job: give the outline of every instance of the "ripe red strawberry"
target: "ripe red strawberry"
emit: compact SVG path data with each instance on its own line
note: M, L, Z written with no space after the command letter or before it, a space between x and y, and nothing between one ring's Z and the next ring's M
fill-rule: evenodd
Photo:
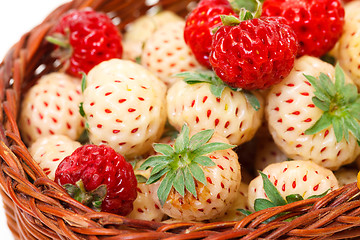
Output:
M224 82L233 87L251 90L258 89L265 89L274 84L278 83L289 74L293 66L298 46L296 36L293 30L286 24L286 19L279 17L264 17L262 18L255 18L250 20L238 21L239 24L235 26L227 26L225 21L225 26L220 27L214 36L210 58L210 62L215 72Z
M289 24L294 30L297 35L299 43L299 47L298 56L309 55L319 57L330 51L339 38L342 32L344 23L344 9L340 0L266 0L263 5L262 16L281 16L286 18Z
M209 61L209 56L211 49L211 44L213 33L213 29L220 26L221 22L220 15L236 15L232 8L230 4L227 0L202 0L192 12L188 15L186 19L186 23L184 31L184 37L186 44L190 47L199 63L208 68L212 68Z
M54 32L47 40L59 46L53 55L56 57L64 64L64 69L70 74L79 77L81 72L87 73L91 69L100 62L113 58L121 58L123 50L122 43L122 36L117 28L106 14L94 11L90 9L84 10L74 10L62 16L58 23L55 27Z
M64 159L57 168L55 175L55 181L66 189L73 198L97 210L123 215L129 214L133 208L133 202L137 196L137 181L131 164L126 161L123 156L117 153L110 147L106 145L86 145L76 149L72 154Z

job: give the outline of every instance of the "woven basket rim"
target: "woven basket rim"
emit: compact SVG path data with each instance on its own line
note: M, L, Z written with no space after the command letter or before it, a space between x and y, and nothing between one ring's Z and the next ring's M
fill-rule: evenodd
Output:
M48 179L38 165L34 162L20 136L17 124L17 120L22 93L40 77L44 74L56 70L51 63L51 58L47 56L50 50L43 40L61 14L71 9L80 9L88 6L98 10L107 12L111 11L125 17L120 26L120 30L129 22L145 12L150 6L145 6L145 1L119 0L74 0L59 6L53 11L37 26L22 36L20 40L11 47L0 65L0 96L2 107L0 118L2 122L0 129L0 144L1 168L0 181L1 191L9 227L16 239L152 239L256 239L260 238L275 239L339 239L360 237L360 209L359 190L356 183L350 184L333 191L321 198L304 200L286 205L257 212L237 222L191 223L173 223L169 224L132 219L112 214L101 212L95 212L74 200L60 187L54 182ZM187 12L186 7L191 1L161 0L157 4L163 8L172 10L184 16ZM286 214L284 218L298 216L292 222L276 220L265 224L265 221L280 213ZM42 62L46 65L44 71L39 74L35 74L37 68Z

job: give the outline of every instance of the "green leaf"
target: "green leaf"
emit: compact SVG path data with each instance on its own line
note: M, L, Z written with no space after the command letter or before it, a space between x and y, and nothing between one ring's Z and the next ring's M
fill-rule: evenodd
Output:
M263 185L265 192L267 196L275 206L281 206L287 204L286 202L280 194L276 187L275 187L264 173L260 171L261 172L259 172L261 176L263 181Z
M257 5L258 5L256 1L254 0L231 0L230 2L232 7L234 10L235 11L240 11L241 8L244 8L252 12L256 11Z
M315 90L314 95L315 93L316 98L317 98L322 101L329 102L330 102L329 96L323 89L319 81L313 76L308 75L304 74L305 78L308 80Z
M221 20L223 24L223 25L228 26L235 26L239 25L241 21L240 20L240 19L232 15L220 15Z
M196 191L194 179L188 167L185 167L184 170L185 185L187 190L196 198L197 197L197 193Z
M335 67L335 85L336 89L341 89L345 84L345 76L343 71L338 63L337 63Z
M179 169L176 171L176 175L174 180L173 185L176 191L182 196L186 195L185 194L185 183L183 169Z
M336 90L335 86L331 80L329 76L323 73L320 73L319 80L320 80L320 84L323 88L324 90L324 94L326 94L328 98L335 96L336 92Z
M208 143L200 147L193 151L192 152L192 156L195 157L205 155L211 153L215 151L223 150L235 147L235 145L232 145L224 143L216 142L211 142L213 143Z
M330 190L329 188L328 191L327 189L324 193L317 195L313 195L307 198L307 199L320 198L324 197Z
M190 143L189 136L189 126L188 128L187 124L184 124L176 140L175 139L174 148L175 152L180 153L187 149L189 146L189 141Z
M210 157L206 156L197 156L197 157L193 159L193 162L197 163L203 166L210 167L215 166L215 164L211 159Z
M360 140L360 125L358 121L350 116L348 116L348 115L344 117L344 123L347 128L348 129L349 129L353 136L358 140Z
M138 174L135 175L135 176L137 180L138 183L146 183L148 179L142 175Z
M173 171L169 171L171 172L168 172L160 184L160 185L157 191L157 194L160 201L161 206L163 206L167 199L171 189L172 189L173 183L175 176L175 172Z
M265 209L277 206L277 205L267 199L263 199L259 198L255 200L254 205L254 209L255 211L259 211Z
M243 90L243 93L245 97L250 104L253 108L253 109L257 111L259 110L261 106L259 101L257 97L251 92L249 91Z
M86 116L83 106L83 102L80 102L79 107L79 112L82 117L86 117Z
M146 183L147 185L152 184L158 181L164 175L172 169L167 165L162 165L158 164L160 165L155 166L152 170L149 178Z
M325 112L329 110L330 108L330 102L328 101L323 101L317 98L318 97L313 97L312 100L315 106L319 108Z
M305 134L310 135L312 135L330 126L332 122L332 118L329 114L328 112L324 112L323 114L317 122L311 127L305 131Z
M139 170L145 170L149 168L149 167L153 167L159 164L168 163L169 163L171 159L170 160L169 156L161 155L157 155L155 156L151 156L145 160L139 168Z
M212 83L211 78L211 77L207 71L203 71L199 72L184 72L178 73L173 75L173 77L182 78L187 84L206 83Z
M220 98L224 89L225 89L225 85L221 85L221 86L211 84L210 86L210 90L213 95L218 98Z
M196 163L191 163L190 165L189 163L189 168L194 178L198 181L205 185L206 185L206 181L204 173L202 168Z
M287 203L291 203L303 200L303 197L299 194L293 194L286 196L286 199Z
M85 90L87 85L86 80L86 74L83 72L81 72L82 77L81 82L81 88L82 94Z
M210 140L214 133L214 130L212 129L208 129L199 132L195 134L190 138L189 148L192 152L193 151L206 143Z
M170 156L170 155L174 154L174 150L170 145L166 144L157 143L155 144L154 145L154 149L155 151L164 155Z
M141 64L141 56L137 56L135 59L135 62L139 64Z
M334 131L334 132L337 142L340 142L342 139L344 135L344 127L341 119L336 117L335 115L331 120L332 120L332 124Z

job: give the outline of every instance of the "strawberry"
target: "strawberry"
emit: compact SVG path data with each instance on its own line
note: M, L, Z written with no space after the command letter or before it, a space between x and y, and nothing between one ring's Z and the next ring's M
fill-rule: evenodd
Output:
M167 110L169 123L179 130L185 122L190 127L191 131L200 131L206 129L214 129L220 135L227 138L231 144L239 145L251 139L261 124L263 113L263 102L261 96L256 93L252 94L248 92L234 90L224 85L220 79L218 79L214 73L209 71L204 71L200 72L188 72L175 75L184 78L184 81L179 81L169 88L167 95ZM257 99L256 104L252 101L255 95Z
M196 133L189 139L189 127L185 124L172 147L166 144L155 144L154 149L161 154L149 157L140 167L142 171L151 167L151 174L147 182L150 186L152 197L158 204L161 208L163 212L172 218L184 221L198 221L207 220L216 217L221 217L234 201L237 195L238 188L241 180L240 167L237 158L236 153L229 148L234 146L228 144L226 139L215 135L213 130L209 129Z
M127 26L124 34L123 45L124 52L123 53L123 58L126 59L136 61L140 58L141 60L141 55L143 48L143 46L147 39L158 29L165 24L184 20L173 12L168 10L163 10L153 15L148 14L137 18Z
M266 167L260 175L250 182L248 193L248 201L251 208L257 211L261 209L278 205L284 205L287 203L311 197L320 196L338 188L338 182L332 171L322 167L311 161L295 160L297 161L287 161L280 163L275 163Z
M184 30L184 39L186 43L191 49L194 54L196 59L200 63L204 66L211 69L211 66L209 61L209 57L211 49L211 44L213 35L213 30L221 25L220 15L236 15L231 6L228 0L201 0L198 5L194 8L186 18L186 22Z
M333 50L334 56L338 61L340 65L344 70L347 75L352 79L359 88L360 86L360 60L359 56L360 54L359 45L360 37L359 39L360 29L360 15L359 17L360 1L355 1L350 3L345 6L345 22L343 32L337 44L335 49Z
M55 172L58 166L63 159L75 151L79 147L82 145L78 142L73 140L66 136L62 135L52 135L50 136L45 136L38 139L33 143L29 149L30 154L43 170L48 177L53 181L55 177Z
M137 188L137 197L133 203L133 211L126 217L133 219L139 219L143 220L160 222L164 219L165 215L160 208L151 197L150 187L146 184L146 180L150 177L150 169L143 171L139 170L139 168L144 161L142 160L137 162L134 168L134 172L136 176L138 181Z
M338 181L340 187L357 181L357 175L359 171L356 169L347 167L343 167L338 170L334 172L334 174Z
M71 155L67 157L61 162L56 170L55 177L55 182L64 187L74 199L99 211L109 212L121 215L126 215L132 211L133 206L133 202L136 198L137 194L136 188L137 182L134 172L130 163L126 162L123 156L115 152L111 147L104 145L85 145L76 149Z
M46 37L48 41L58 46L57 50L53 52L54 57L58 58L63 65L64 70L68 73L75 76L80 77L82 72L86 73L96 65L101 62L113 58L121 58L123 49L122 46L122 37L119 31L108 16L104 13L98 12L88 8L83 10L72 10L61 17L50 36Z
M344 9L340 0L265 0L262 9L262 16L281 16L287 19L288 23L294 30L298 38L299 44L298 56L309 55L319 57L331 50L341 35L344 23Z
M212 219L211 221L215 222L232 221L238 221L244 218L245 216L238 210L241 209L250 210L250 208L248 204L248 184L241 182L238 191L237 196L234 202L230 207L225 213L223 217Z
M255 18L241 21L234 17L228 16L223 19L224 26L218 29L213 38L210 58L210 62L215 72L224 82L233 87L250 90L259 89L265 89L279 82L289 74L293 66L297 51L298 45L295 33L287 24L286 19L279 17L269 17Z
M339 66L335 68L331 65L317 58L308 56L303 56L296 61L294 68L288 77L272 88L267 97L267 104L265 111L268 122L270 132L279 147L290 159L311 160L322 166L334 170L338 169L341 166L353 162L359 153L359 147L357 142L360 140L359 111L359 107L360 99L355 85L353 85L351 80L345 76Z
M157 75L157 76L169 86L170 86L178 79L173 77L173 75L180 72L196 70L202 68L195 58L190 48L185 43L183 35L184 21L178 21L176 22L166 24L157 29L145 43L141 58L141 64Z
M86 119L90 142L94 144L107 144L111 146L119 153L128 157L132 157L139 156L149 151L152 147L152 143L158 140L161 136L165 125L166 117L165 99L166 89L166 85L153 74L140 65L128 60L113 59L105 61L93 68L87 75L82 108Z
M40 137L59 134L69 136L73 141L79 138L84 129L84 120L79 113L78 107L82 99L80 80L61 73L51 73L41 77L38 81L37 84L31 87L24 97L21 104L21 109L18 127L19 125L23 140L26 144L30 145Z

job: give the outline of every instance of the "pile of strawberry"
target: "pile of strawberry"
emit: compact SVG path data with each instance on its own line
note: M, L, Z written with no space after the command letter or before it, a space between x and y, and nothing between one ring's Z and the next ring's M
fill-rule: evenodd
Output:
M169 11L163 11L155 15L146 15L134 20L121 34L106 14L88 9L70 12L63 16L47 39L54 47L53 55L62 65L61 71L44 75L24 96L19 121L22 137L34 159L49 177L66 189L70 196L97 211L105 211L133 218L155 221L217 221L238 220L251 212L308 198L320 197L343 185L356 180L357 171L346 169L355 167L360 153L360 94L359 49L360 23L357 12L360 8L360 1L349 2L345 7L340 0L266 0L262 3L256 0L201 0L185 19Z

